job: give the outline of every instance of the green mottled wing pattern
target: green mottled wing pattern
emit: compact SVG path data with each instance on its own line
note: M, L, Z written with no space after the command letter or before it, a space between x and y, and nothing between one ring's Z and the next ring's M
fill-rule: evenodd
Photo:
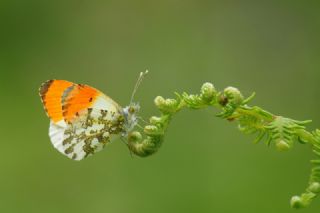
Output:
M123 131L124 123L124 118L122 114L117 111L110 111L101 109L89 108L78 113L76 118L71 122L67 123L65 127L60 127L51 122L50 129L50 137L53 144L61 153L74 160L81 160L96 153L100 151Z

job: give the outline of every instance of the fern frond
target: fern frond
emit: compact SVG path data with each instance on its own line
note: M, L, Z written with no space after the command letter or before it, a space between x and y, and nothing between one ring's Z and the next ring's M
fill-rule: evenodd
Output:
M254 144L265 139L267 145L274 144L278 150L282 151L289 150L293 145L296 140L304 144L311 144L312 148L318 159L311 161L313 166L308 187L305 192L300 196L294 196L291 200L292 207L297 208L308 206L311 202L320 192L320 129L311 133L307 131L305 125L312 121L299 121L280 116L276 116L269 112L257 106L249 107L248 103L254 98L255 92L249 98L244 98L240 91L236 88L232 87L228 87L221 91L216 91L215 87L210 83L204 83L200 90L200 94L189 94L185 93L180 94L176 93L176 99L166 99L160 96L155 98L155 105L161 111L161 116L152 116L150 119L150 125L145 126L143 131L145 138L139 131L134 131L128 134L128 146L131 152L137 156L146 157L151 155L158 151L163 142L166 131L173 116L178 112L184 108L195 109L201 109L207 107L216 107L222 111L216 115L219 117L231 121L237 121L239 130L246 134L257 134Z

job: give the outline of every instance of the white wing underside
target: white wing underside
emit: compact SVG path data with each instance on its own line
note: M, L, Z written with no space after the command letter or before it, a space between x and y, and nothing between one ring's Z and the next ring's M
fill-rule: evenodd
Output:
M92 108L86 109L80 112L78 116L70 123L67 123L63 120L56 123L50 121L49 134L52 143L55 148L64 155L74 160L81 160L88 156L100 151L109 143L117 137L122 130L123 124L123 116L121 107L111 99L107 97L102 97L97 99Z

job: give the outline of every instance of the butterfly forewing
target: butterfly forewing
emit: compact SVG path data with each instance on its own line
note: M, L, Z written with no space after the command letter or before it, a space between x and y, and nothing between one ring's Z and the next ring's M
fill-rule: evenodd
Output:
M39 90L39 94L41 98L43 105L48 116L54 123L58 123L58 122L63 120L63 118L61 96L65 90L73 85L73 83L67 81L61 80L49 80L42 84Z

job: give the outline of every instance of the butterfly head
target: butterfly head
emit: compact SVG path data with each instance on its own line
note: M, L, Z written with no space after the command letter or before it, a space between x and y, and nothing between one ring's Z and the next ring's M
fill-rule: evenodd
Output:
M135 126L138 122L138 118L137 115L140 109L140 105L137 103L131 103L131 104L123 109L124 116L126 121L125 126L125 130L126 132L130 132Z

